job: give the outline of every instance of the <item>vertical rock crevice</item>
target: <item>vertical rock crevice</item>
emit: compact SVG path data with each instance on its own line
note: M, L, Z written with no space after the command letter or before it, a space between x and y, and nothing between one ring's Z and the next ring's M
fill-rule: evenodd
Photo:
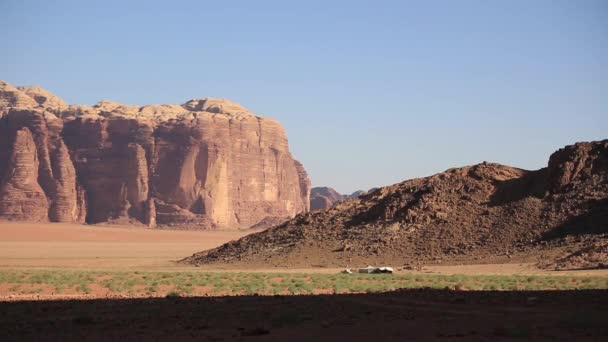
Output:
M10 220L25 220L37 222L43 222L48 221L48 210L49 208L47 198L42 188L38 182L38 171L39 163L36 145L29 129L25 128L21 128L16 133L10 156L7 165L7 170L0 186L0 217L6 218Z

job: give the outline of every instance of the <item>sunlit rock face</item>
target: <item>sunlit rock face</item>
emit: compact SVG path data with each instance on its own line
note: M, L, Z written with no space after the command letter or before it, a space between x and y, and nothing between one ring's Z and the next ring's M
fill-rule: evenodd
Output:
M15 87L0 81L0 219L41 221L102 223L107 222L170 226L205 229L214 228L246 228L262 222L275 222L309 210L310 183L303 166L291 156L283 127L276 121L256 116L240 105L221 99L195 99L180 105L131 106L103 100L94 106L69 106L62 100L40 87Z

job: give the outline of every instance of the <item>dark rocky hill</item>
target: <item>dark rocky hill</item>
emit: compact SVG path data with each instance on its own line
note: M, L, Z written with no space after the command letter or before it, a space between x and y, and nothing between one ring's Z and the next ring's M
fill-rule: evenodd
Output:
M552 154L546 168L531 171L490 163L451 169L429 177L409 180L373 191L325 210L302 214L278 226L187 258L184 262L195 264L230 263L239 265L294 266L336 266L378 264L400 265L414 263L460 262L477 263L535 258L570 251L574 253L576 248L604 242L608 231L608 140L569 145Z

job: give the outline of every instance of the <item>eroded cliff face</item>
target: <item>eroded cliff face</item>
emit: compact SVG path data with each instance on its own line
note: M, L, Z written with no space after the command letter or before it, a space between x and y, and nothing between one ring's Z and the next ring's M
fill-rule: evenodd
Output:
M5 216L13 217L17 219L30 219L36 221L46 221L48 214L48 204L43 190L37 181L39 164L36 147L30 131L26 128L22 128L16 133L9 161L9 165L3 186L0 190L0 215Z
M181 105L158 105L139 107L103 101L94 106L67 106L61 99L38 87L16 88L0 81L0 219L98 223L109 222L154 224L195 228L245 228L263 222L275 222L309 210L310 182L302 165L291 157L284 129L278 122L253 115L240 105L222 99L196 99Z

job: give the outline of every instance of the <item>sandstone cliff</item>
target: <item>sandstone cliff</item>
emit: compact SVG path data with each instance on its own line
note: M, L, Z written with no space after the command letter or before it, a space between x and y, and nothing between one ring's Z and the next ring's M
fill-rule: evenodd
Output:
M536 171L529 171L497 164L487 163L452 169L429 177L410 180L371 191L357 198L341 202L329 209L300 214L294 219L260 233L250 235L212 250L201 252L183 261L190 263L232 263L240 265L312 267L316 265L331 266L364 266L370 264L404 265L416 262L433 263L450 261L460 263L508 262L517 259L528 262L560 255L560 264L576 263L588 266L578 260L595 250L592 262L608 264L605 241L608 237L608 140L570 145L552 154L547 167ZM580 248L581 252L572 254L572 248Z
M310 182L302 165L291 157L284 129L277 121L253 115L244 107L223 99L194 99L182 105L152 105L140 107L104 101L92 106L69 106L61 99L39 87L14 87L0 80L0 219L92 223L114 222L201 228L245 228L263 222L275 222L309 210Z

